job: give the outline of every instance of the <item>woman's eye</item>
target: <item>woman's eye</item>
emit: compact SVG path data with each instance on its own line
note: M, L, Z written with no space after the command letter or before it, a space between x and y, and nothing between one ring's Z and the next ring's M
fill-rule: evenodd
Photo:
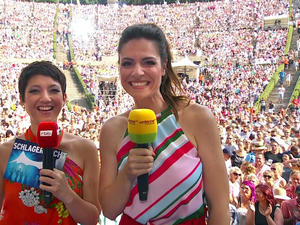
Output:
M130 66L132 63L127 61L125 61L121 63L121 66L124 67Z
M61 91L58 89L51 89L51 92L54 93L59 93Z
M38 93L40 91L36 89L33 89L28 92L30 93Z
M155 65L156 63L157 62L151 60L149 61L144 62L148 65Z

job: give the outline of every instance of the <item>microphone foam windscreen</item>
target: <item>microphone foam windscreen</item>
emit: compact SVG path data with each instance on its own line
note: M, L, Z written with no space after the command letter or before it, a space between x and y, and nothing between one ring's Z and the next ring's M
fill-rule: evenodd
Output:
M58 126L56 122L46 121L45 122L41 122L38 126L37 137L38 145L43 148L54 148L57 146L59 137L58 134Z
M135 109L130 112L128 120L128 130L129 136L131 140L132 141L138 144L149 143L151 143L155 141L157 133L157 125L156 116L154 112L152 110L148 109Z

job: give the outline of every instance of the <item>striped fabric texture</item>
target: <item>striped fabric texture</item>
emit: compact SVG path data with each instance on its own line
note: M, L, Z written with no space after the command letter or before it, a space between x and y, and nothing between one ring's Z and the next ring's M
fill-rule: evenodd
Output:
M124 211L129 217L142 224L151 224L156 225L165 224L179 224L192 219L204 217L203 189L202 174L202 163L200 158L198 157L197 150L187 138L169 107L165 110L157 115L158 131L156 141L152 144L155 154L153 169L149 174L149 191L147 201L143 202L139 200L137 183L133 184L129 200ZM129 151L136 145L129 138L127 131L125 136L117 153L118 169L121 170L126 162Z

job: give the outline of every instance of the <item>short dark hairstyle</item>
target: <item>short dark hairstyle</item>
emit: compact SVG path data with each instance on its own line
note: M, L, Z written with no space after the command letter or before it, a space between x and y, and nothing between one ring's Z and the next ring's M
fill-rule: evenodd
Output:
M298 151L298 148L297 147L293 145L290 150L291 151Z
M36 61L34 62L29 64L29 65L22 69L18 82L18 88L21 99L23 102L25 99L25 90L27 86L28 82L33 76L40 75L51 77L54 80L58 82L61 86L62 91L63 95L65 94L66 90L66 80L65 76L61 70L51 62L49 61Z
M118 46L118 52L119 56L124 45L130 41L130 40L143 38L152 41L156 44L161 60L162 65L166 62L166 74L162 78L160 87L160 91L163 97L166 102L171 108L176 118L178 118L178 112L176 108L179 102L183 101L189 104L189 98L183 94L184 92L181 85L180 81L178 77L173 70L171 64L172 60L172 56L168 42L164 33L161 28L154 24L148 23L144 24L138 24L132 25L123 30Z
M5 137L8 138L11 134L13 137L14 133L11 131L13 130L8 129L6 132Z

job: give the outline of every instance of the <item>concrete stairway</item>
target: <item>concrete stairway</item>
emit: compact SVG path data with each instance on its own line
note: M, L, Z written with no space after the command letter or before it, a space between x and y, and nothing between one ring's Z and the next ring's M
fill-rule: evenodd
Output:
M285 84L284 83L285 91L284 98L282 102L280 104L279 100L279 96L278 89L280 87L280 83L278 82L273 90L270 95L268 99L268 101L272 101L274 103L275 107L275 112L278 112L282 106L285 110L288 106L289 101L291 97L293 91L297 82L300 73L299 69L297 72L295 69L294 64L289 67L289 68L284 70L285 74L285 78L286 78L286 74L290 73L291 75L291 81L290 86L288 86ZM294 29L291 43L290 50L296 50L297 46L297 44L296 43L299 37L299 34L298 34L296 29ZM295 58L295 60L298 60L298 58Z
M79 103L77 104L84 107L88 107L87 102L84 94L83 91L76 81L76 79L75 75L72 70L63 70L64 73L66 77L67 85L67 89L66 91L68 99L71 104ZM68 58L68 53L61 44L57 44L57 48L56 61L58 65L62 65L65 62L69 61Z

